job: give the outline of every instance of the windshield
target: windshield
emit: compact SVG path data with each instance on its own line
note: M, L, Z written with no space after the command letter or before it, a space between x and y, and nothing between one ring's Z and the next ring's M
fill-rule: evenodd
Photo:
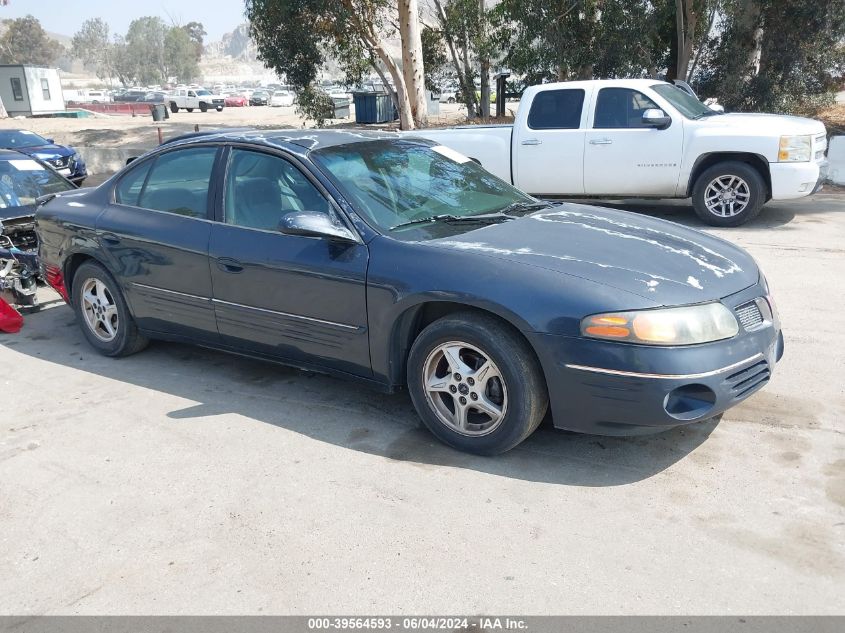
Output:
M33 147L38 146L48 145L47 140L33 132L25 130L4 130L0 132L0 147L7 148Z
M467 225L440 223L407 224L419 220L439 217L462 218L504 211L516 204L537 204L535 200L494 176L472 160L444 146L430 146L414 140L380 140L330 147L313 152L312 157L335 183L366 221L381 231L401 239L424 239L469 230Z
M673 106L685 117L689 119L697 119L719 113L706 106L697 99L685 91L674 85L666 83L662 83L651 86L653 90L666 100Z
M207 90L197 90L196 93L198 96L202 96L211 95L211 94L212 93Z
M75 189L72 184L51 170L44 167L35 160L22 157L17 159L0 160L0 212L7 216L6 210L34 205L37 197L47 194L62 192Z

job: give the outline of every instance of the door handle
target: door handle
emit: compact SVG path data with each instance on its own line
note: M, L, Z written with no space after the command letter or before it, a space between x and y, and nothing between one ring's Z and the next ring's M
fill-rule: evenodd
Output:
M590 144L595 145L608 145L613 143L614 142L610 139L606 138L602 139L594 139L589 141Z
M538 139L526 139L521 142L522 145L526 145L529 146L534 145L538 145L542 144L542 141Z
M236 260L229 258L222 257L217 259L216 261L218 268L224 272L231 273L239 273L243 271L244 267L242 263Z
M113 234L109 233L105 233L101 235L101 241L110 246L115 246L120 244L120 238Z

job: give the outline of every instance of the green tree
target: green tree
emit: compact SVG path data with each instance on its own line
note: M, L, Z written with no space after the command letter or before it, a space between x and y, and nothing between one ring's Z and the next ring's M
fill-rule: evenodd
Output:
M418 102L418 97L423 95L405 78L423 83L421 44L414 45L406 41L419 17L412 3L403 5L403 20L399 20L399 6L396 0L245 0L250 33L266 66L273 69L300 93L300 109L312 118L320 118L322 110L317 106L312 112L305 104L321 102L302 93L313 91L318 72L329 56L339 61L347 77L347 84L358 83L366 64L381 74L386 69L394 83L401 128L412 129L425 118L425 101ZM385 40L398 30L403 39L403 51L407 50L413 66L406 74L388 51Z
M133 20L130 24L124 40L130 54L135 57L137 65L135 80L146 85L166 82L168 68L165 58L165 40L170 29L162 19L158 17L146 16Z
M460 88L459 100L467 106L469 117L481 116L482 110L479 106L473 79L478 75L474 45L478 38L479 30L477 0L434 0L437 18L455 70Z
M199 71L195 44L192 40L187 30L182 27L172 27L166 32L164 40L164 62L165 66L164 75L166 81L173 76L184 82L188 82L198 75Z
M24 17L6 21L6 30L0 38L0 63L7 64L27 64L43 66L50 66L63 53L64 49L59 43L47 36L38 19L30 15Z
M111 49L112 55L112 65L114 73L117 78L124 87L127 87L135 84L139 73L139 61L130 49L124 37L119 35L114 37Z
M87 68L92 68L100 80L105 80L113 76L112 49L112 44L110 40L109 26L100 18L93 18L85 21L80 29L72 38L71 52L74 57L82 60Z
M727 108L736 110L810 113L833 102L833 94L841 79L845 56L842 43L845 38L845 3L807 0L724 0L721 30L712 43L712 48L707 57L701 83L705 91L718 97Z
M427 26L423 28L421 36L425 73L425 84L427 89L433 91L438 91L441 89L448 60L445 49L443 36L441 31Z
M194 46L196 62L199 62L202 56L204 47L204 39L207 34L202 23L201 22L191 21L180 28L185 30Z

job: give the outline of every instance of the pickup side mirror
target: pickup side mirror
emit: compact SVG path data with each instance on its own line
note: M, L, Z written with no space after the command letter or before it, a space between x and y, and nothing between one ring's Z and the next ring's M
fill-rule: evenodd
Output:
M652 109L648 109L643 113L642 122L644 127L652 127L661 130L668 128L671 123L671 118L661 109L654 108Z
M311 237L321 237L336 241L347 242L357 242L355 235L346 227L335 224L326 213L307 211L294 211L283 216L279 224L278 230L284 234Z

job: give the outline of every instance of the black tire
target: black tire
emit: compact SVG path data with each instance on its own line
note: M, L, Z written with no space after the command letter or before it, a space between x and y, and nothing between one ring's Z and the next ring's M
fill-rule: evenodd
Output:
M223 109L223 107L221 106L217 106L216 109L217 112L221 112Z
M455 98L451 97L450 97L447 99L447 103L452 104L453 104L456 102Z
M459 450L480 455L495 455L508 451L526 439L540 424L548 407L548 394L542 371L532 350L516 330L492 316L473 312L466 312L447 316L432 323L421 332L412 345L407 364L408 387L414 405L423 422L438 439ZM442 420L426 393L423 378L427 361L442 344L455 341L473 346L484 353L498 368L501 374L507 406L500 423L484 434L476 435L462 434Z
M700 219L711 226L722 227L736 227L753 220L760 212L767 199L768 192L766 182L757 169L746 163L738 161L727 161L717 164L704 171L695 182L692 195L692 200L696 213ZM744 209L734 215L726 217L710 211L707 206L705 199L709 185L718 179L732 176L741 179L747 187L749 195L747 203Z
M179 108L175 102L170 102L170 108L172 113L178 113L179 109Z
M200 111L204 113L207 112L208 108L207 104L205 103L200 103L199 105Z
M139 332L118 284L107 270L99 264L94 262L86 262L81 265L74 274L71 291L71 301L77 320L83 333L91 346L105 356L114 357L128 356L141 350L148 345L148 340L143 336ZM88 324L84 312L82 297L82 290L88 280L96 280L103 283L117 310L118 322L114 338L110 341L104 341L96 335Z
M194 109L192 108L186 108L186 110L187 112L192 113Z

